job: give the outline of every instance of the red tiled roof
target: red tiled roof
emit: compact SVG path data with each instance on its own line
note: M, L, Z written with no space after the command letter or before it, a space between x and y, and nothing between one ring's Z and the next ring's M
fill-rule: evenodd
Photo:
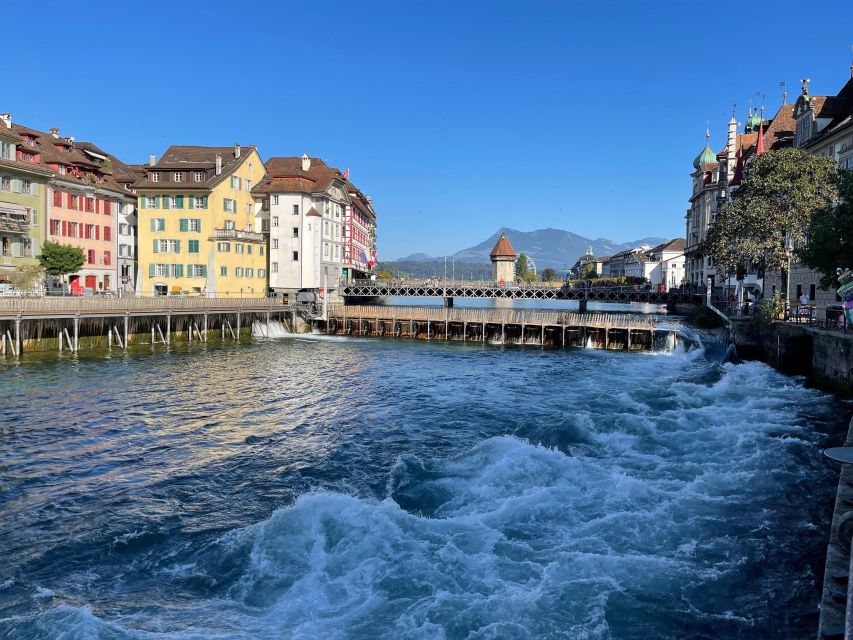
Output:
M510 258L515 259L517 256L511 244L504 233L502 234L490 254L490 257L495 258Z
M790 146L792 145L796 126L796 122L793 116L794 110L794 104L785 104L780 107L769 126L765 131L764 141L766 150L772 150Z

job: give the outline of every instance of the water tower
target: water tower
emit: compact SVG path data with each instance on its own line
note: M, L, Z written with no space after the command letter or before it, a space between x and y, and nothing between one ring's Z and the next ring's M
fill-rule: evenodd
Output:
M492 273L494 281L499 284L502 281L506 283L512 283L515 279L515 263L517 256L513 248L505 234L502 234L490 254L490 258L492 263Z

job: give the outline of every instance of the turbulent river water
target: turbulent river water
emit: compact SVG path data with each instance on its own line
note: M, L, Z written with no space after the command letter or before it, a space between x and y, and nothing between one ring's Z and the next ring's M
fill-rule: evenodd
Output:
M289 337L240 345L207 345L35 360L0 368L0 637L15 639L257 639L801 638L814 636L836 469L821 459L820 449L836 441L846 409L841 403L757 363L725 364L699 350L646 354L338 338Z

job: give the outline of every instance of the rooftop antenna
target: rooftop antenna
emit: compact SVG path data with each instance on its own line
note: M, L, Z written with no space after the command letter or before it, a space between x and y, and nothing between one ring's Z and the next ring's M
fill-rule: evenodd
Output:
M733 103L732 108L732 118L735 119L736 115L736 113L737 103Z
M787 99L788 93L786 90L786 83L787 82L783 81L779 83L780 89L781 87L783 91L782 96L783 94L783 106L787 104Z

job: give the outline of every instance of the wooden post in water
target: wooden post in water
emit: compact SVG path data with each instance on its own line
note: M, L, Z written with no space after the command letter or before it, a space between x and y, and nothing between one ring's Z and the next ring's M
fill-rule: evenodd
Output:
M171 319L171 315L167 313L166 320L166 333L165 342L167 345L170 344L170 339Z
M631 332L630 325L627 330L626 350L631 350Z
M605 327L605 334L604 349L608 351L609 345L609 327Z
M59 353L62 353L63 349L62 321L58 319L57 322L58 349Z
M16 318L15 323L15 355L17 359L20 355L21 349L20 324L21 320Z
M126 351L128 347L129 325L129 319L128 314L125 314L124 319L123 327L124 341L123 347Z
M79 317L74 317L74 333L73 350L75 353L78 352L79 346Z
M241 314L239 311L237 314L237 328L236 339L239 343L240 338L241 324Z
M203 322L204 330L203 339L206 343L208 336L208 315L206 312L203 317Z

